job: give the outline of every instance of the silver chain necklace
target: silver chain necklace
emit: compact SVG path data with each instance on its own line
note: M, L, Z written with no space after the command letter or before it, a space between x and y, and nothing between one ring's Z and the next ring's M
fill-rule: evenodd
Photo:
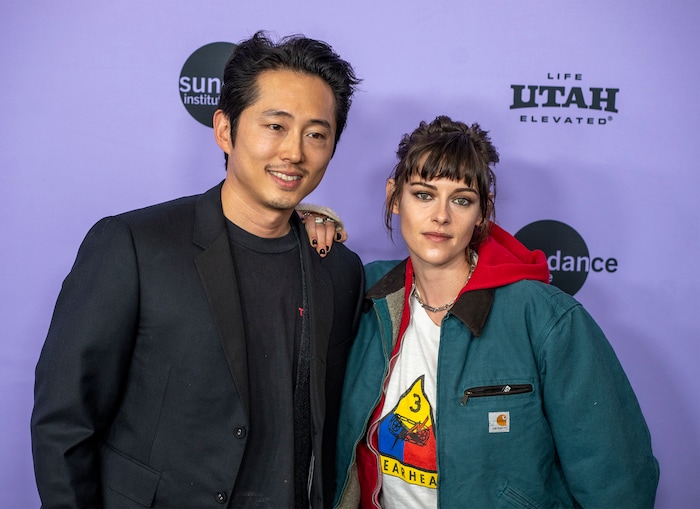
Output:
M450 302L442 306L436 307L430 306L422 301L419 291L417 287L414 274L412 284L411 295L415 296L416 299L420 306L430 312L436 313L448 310L454 305L459 295L459 291L456 297ZM473 256L472 258L472 262L467 276L465 282L460 289L464 288L468 283L470 279L475 268L475 261Z

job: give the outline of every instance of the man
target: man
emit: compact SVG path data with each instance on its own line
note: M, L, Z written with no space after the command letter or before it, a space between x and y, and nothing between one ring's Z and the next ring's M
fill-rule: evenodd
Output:
M226 158L226 179L206 193L103 219L87 235L61 291L36 372L35 403L31 426L37 484L44 507L321 507L331 504L337 416L347 354L355 331L363 289L360 259L339 243L321 259L311 249L294 207L319 184L344 128L357 79L352 68L324 43L302 37L288 37L275 44L260 33L239 44L226 66L220 103L214 117L214 135Z

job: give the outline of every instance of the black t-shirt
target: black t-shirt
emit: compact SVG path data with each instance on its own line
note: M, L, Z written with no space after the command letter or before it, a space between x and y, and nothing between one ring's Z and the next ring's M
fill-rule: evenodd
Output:
M303 290L299 244L293 231L281 238L267 239L252 235L228 221L228 231L241 300L246 338L250 404L250 422L246 450L238 475L230 507L294 507L294 403L295 369L302 327ZM308 470L308 464L298 467Z

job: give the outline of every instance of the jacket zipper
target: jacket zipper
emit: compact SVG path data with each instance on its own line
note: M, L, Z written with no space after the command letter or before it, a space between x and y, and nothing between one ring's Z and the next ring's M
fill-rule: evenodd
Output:
M501 396L528 393L533 391L532 384L506 384L504 385L496 385L476 387L466 389L460 403L461 406L466 406L469 398L476 397Z
M398 355L391 357L391 349L387 349L387 337L380 314L375 304L374 309L381 328L382 342L385 353L385 358L388 358L388 364L385 370L384 378L379 399L375 406L380 403L383 404L383 400L393 366L393 364ZM371 497L373 506L377 508L381 507L379 503L379 494L381 490L382 480L381 468L378 466L376 475L377 483L373 489ZM379 451L373 445L371 438L379 426L379 422L370 423L367 434L368 438L367 444L371 453L379 460ZM379 414L381 417L381 409Z
M383 380L382 389L378 403L383 404L387 386L397 358L399 351L394 356L390 356L395 345L391 345L391 338L387 337L380 314L375 305L374 307L378 322L381 327L382 342L385 352L385 358L388 358L388 365L385 371L384 382ZM373 505L377 508L382 507L379 503L379 494L381 490L382 482L382 475L381 468L378 464L377 473L377 483L373 490L371 498ZM368 448L375 457L379 460L379 451L373 446L371 438L368 442ZM371 424L368 430L368 437L370 437L375 433L379 426L379 421ZM387 344L392 346L387 350ZM379 414L381 418L381 409ZM397 341L401 341L400 337Z

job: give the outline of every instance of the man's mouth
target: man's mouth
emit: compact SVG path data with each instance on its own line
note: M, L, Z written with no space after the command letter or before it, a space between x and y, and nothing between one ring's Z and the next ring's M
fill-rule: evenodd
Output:
M302 177L298 175L289 175L279 172L270 169L270 173L274 176L282 180L290 182L298 180L300 180Z

